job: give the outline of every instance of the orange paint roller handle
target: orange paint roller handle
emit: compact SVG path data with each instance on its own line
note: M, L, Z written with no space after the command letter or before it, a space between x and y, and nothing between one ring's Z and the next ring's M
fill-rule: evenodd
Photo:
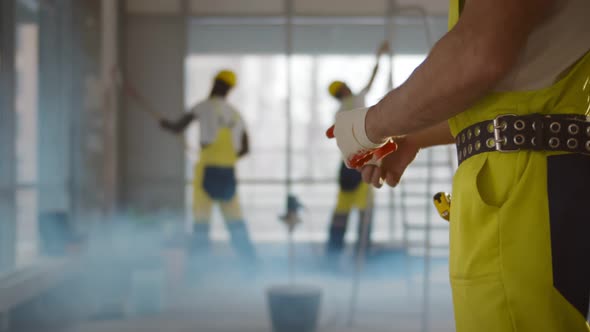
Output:
M326 132L326 136L331 139L335 137L334 130L335 130L335 126L333 124Z
M386 144L385 144L379 148L374 152L375 157L379 160L392 153L396 151L397 151L398 147L397 143L396 143L390 138L389 138Z

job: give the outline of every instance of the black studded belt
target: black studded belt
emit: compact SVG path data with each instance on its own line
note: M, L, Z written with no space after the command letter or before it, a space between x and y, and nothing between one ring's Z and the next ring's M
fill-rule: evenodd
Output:
M494 119L477 123L461 131L456 138L457 151L459 164L472 156L482 153L495 151L504 152L513 152L523 150L550 151L560 151L590 154L590 121L586 116L578 114L563 114L553 115L533 114L520 116L509 114L498 116Z

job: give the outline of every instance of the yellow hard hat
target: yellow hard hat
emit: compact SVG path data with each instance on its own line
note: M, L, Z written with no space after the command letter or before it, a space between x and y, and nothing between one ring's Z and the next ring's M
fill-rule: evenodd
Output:
M222 70L215 76L215 80L219 80L224 82L230 86L230 87L234 87L236 83L237 79L236 80L236 75L233 71L227 70Z
M331 96L336 97L341 88L343 87L345 83L341 81L333 81L329 86L328 90Z

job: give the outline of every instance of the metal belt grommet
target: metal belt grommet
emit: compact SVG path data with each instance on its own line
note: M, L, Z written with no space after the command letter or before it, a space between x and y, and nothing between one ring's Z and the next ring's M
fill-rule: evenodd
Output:
M488 124L487 129L487 130L489 133L493 133L495 128L494 129L494 125L495 124L492 123Z
M551 137L553 138L550 138L548 143L551 148L557 148L559 146L560 142L559 138L555 137Z
M507 139L505 136L501 137L500 138L499 136L494 139L495 140L495 144L496 148L498 151L502 150L502 147L507 144Z
M578 134L579 130L579 126L576 124L570 124L568 127L568 131L571 135L575 135Z
M524 135L520 134L514 136L513 140L515 144L520 146L521 145L525 143L525 139Z
M552 122L549 127L550 131L554 133L559 133L561 129L561 124L557 122Z
M524 130L525 128L525 122L522 120L516 120L514 124L514 128L519 131Z
M488 138L486 142L486 146L489 148L491 148L495 146L495 140L492 138Z
M571 138L567 140L567 147L570 149L576 149L578 147L578 143L577 139L573 138Z
M474 129L474 133L477 138L480 135L481 131L479 126L476 126Z

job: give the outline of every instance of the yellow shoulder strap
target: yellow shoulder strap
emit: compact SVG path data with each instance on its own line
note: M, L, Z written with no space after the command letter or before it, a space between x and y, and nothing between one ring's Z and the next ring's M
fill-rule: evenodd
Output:
M449 10L448 25L448 29L451 30L455 25L458 22L461 10L463 6L464 1L462 0L450 0Z

